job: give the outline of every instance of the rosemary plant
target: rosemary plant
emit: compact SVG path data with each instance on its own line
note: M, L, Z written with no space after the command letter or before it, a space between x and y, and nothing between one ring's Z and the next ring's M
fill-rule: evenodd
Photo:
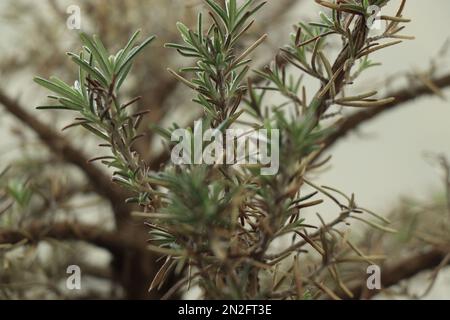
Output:
M109 55L99 38L80 34L84 47L80 54L68 54L80 68L78 80L72 87L56 78L47 79L35 78L37 82L57 95L50 97L58 104L39 108L75 111L77 121L68 127L83 126L104 141L100 146L111 150L110 154L95 158L115 170L113 179L135 195L127 201L141 204L150 232L150 249L164 256L165 261L149 288L157 291L172 272L182 276L181 280L166 294L165 299L190 285L199 285L205 298L220 299L299 299L325 297L337 298L354 296L341 273L341 265L345 262L372 263L381 257L364 255L349 239L343 225L359 220L385 232L393 232L385 219L357 205L355 197L330 187L315 185L309 175L326 162L319 160L328 136L335 130L335 124L325 125L323 121L334 116L329 110L336 107L374 107L389 103L392 99L377 99L375 91L347 96L345 88L353 84L364 70L375 65L369 58L370 54L409 38L398 34L407 20L402 17L404 0L395 16L382 16L386 23L384 32L371 37L367 25L370 5L384 6L389 0L315 1L324 9L319 22L298 24L289 44L280 50L273 62L262 70L249 75L252 54L268 36L264 35L241 50L244 37L253 24L253 17L265 4L248 0L239 5L237 0L227 0L224 7L212 0L205 0L209 13L209 20L199 14L195 31L180 22L177 26L184 43L165 45L195 60L195 65L177 71L169 70L172 75L195 92L194 101L204 108L203 129L214 129L223 136L228 129L239 128L250 130L265 129L271 136L274 129L280 131L280 169L277 175L261 176L258 165L234 166L219 163L215 165L177 165L169 163L158 172L151 171L133 150L133 143L140 137L135 130L144 114L130 111L138 98L122 102L121 88L132 67L133 59L152 41L153 36L136 46L139 31L133 35L127 45L115 55ZM306 223L306 210L322 203L326 199L337 205L336 218L327 224L318 213L319 225ZM319 88L310 98L303 82L305 75L318 80ZM274 106L268 105L265 98L273 92L280 93L284 100ZM157 129L172 146L170 138L177 125L169 129ZM274 250L274 245L282 240L290 242L282 249ZM335 55L329 43L340 44L339 52ZM381 40L393 38L393 42L380 45ZM298 69L302 75L294 74L293 69Z

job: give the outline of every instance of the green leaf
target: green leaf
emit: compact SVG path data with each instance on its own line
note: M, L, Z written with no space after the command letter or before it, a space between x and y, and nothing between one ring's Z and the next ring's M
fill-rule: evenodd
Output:
M238 16L237 15L237 5L236 0L229 0L225 2L227 14L228 16L230 26L233 26L235 21Z
M84 70L80 65L79 68L79 77L81 93L86 100L88 98L86 82L86 75ZM82 51L80 54L80 59L83 60L84 60L84 56Z
M131 51L127 57L125 59L122 65L118 71L117 74L119 77L121 74L121 72L123 72L127 66L127 64L131 63L134 58L149 44L155 39L155 36L152 36L148 38L140 45L131 50Z
M22 208L27 206L31 200L32 192L25 184L17 180L14 180L9 183L7 187L7 191L9 194Z
M108 73L112 75L114 70L112 63L111 65L111 61L109 58L109 54L103 44L101 40L95 35L93 36L93 40L97 47L104 61L106 59L105 63L108 68Z
M189 47L182 45L174 43L166 43L164 46L167 48L171 48L179 50L183 50L193 52L197 52L197 50L191 47Z
M62 81L55 77L51 77L49 81L43 78L39 77L35 77L34 80L36 83L46 88L51 91L60 95L63 97L74 100L74 101L83 102L82 98L77 91L66 84Z
M96 67L92 66L84 60L80 59L80 57L72 53L68 53L69 56L71 56L72 60L77 64L91 76L96 80L100 82L100 84L106 88L109 86L107 79L103 76L103 75Z
M198 15L198 32L199 42L202 43L203 43L203 27L202 18L202 14L201 11Z
M99 130L95 128L88 124L84 123L80 124L85 128L93 133L102 139L108 141L110 140L108 136Z
M43 105L45 106L40 106L36 107L36 109L41 110L73 110L78 111L78 109L75 109L67 107L63 105L57 105L49 106Z
M177 22L176 25L176 26L178 30L181 34L184 40L185 41L190 44L193 44L190 42L189 29L189 28L181 22Z
M111 67L109 64L108 55L104 55L95 43L87 34L81 32L80 37L85 46L87 47L94 57L95 58L95 62L99 65L100 69L104 74L105 75L107 80L111 80L111 75L110 71Z
M126 56L132 48L135 42L139 35L140 35L141 31L139 28L131 37L128 42L124 49L120 50L117 55L115 61L114 72L116 75L116 71L121 67L124 60Z
M233 94L238 88L238 87L241 83L244 78L248 72L249 71L249 67L247 65L239 74L234 80L232 87L230 90Z
M116 90L119 90L121 87L123 83L127 77L132 67L132 63L128 64L122 72L122 73L118 75L116 85Z
M69 108L73 110L81 111L84 109L84 105L82 104L77 103L69 99L64 98L60 98L59 101L64 107Z
M205 0L207 3L211 8L222 20L225 26L228 27L229 25L229 21L225 11L218 5L215 2L211 0Z

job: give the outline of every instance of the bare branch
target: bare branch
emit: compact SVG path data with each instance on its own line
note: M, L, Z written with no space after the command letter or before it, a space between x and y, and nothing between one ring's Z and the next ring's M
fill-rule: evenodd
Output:
M117 220L123 219L129 215L129 211L124 203L126 195L119 187L115 185L107 175L98 168L92 164L88 163L88 158L81 151L76 148L65 138L29 113L16 101L12 99L0 90L0 103L5 107L8 112L25 124L37 134L42 142L53 152L61 157L69 163L73 164L82 170L87 177L97 193L110 201L116 215Z
M409 279L420 272L438 267L448 254L448 251L437 248L433 248L433 249L410 256L391 266L387 266L382 269L381 279L382 287L387 288L397 284L404 280ZM367 290L366 281L362 281L362 282L350 288L351 291L354 295L355 300L360 298L369 299L380 293L380 290ZM450 261L447 261L447 265L450 264Z
M116 233L102 230L97 227L73 222L65 222L50 224L36 221L20 230L10 229L0 229L0 245L17 244L25 240L29 243L36 243L49 238L58 240L71 241L81 241L106 249L114 254L128 252L133 250L144 250L141 242L130 240L129 237L123 237Z
M388 95L390 97L394 97L396 100L378 107L368 108L362 111L357 112L341 120L336 131L327 137L324 148L321 152L321 154L335 144L340 139L347 135L351 131L359 127L361 124L374 118L385 112L424 96L434 94L427 85L422 85L412 90L409 88L405 88ZM440 89L450 87L450 74L449 74L431 81Z

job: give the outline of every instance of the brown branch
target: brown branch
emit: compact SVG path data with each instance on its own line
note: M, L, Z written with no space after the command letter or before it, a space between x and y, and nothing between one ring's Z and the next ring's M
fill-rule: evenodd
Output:
M357 17L354 28L350 35L347 43L340 52L337 57L332 66L332 71L333 77L329 80L333 82L334 94L338 94L343 88L346 82L347 71L345 67L348 61L354 58L354 54L360 51L366 44L368 36L368 31L364 17ZM327 103L330 99L332 95L332 90L326 90L325 94L320 94L320 104L316 111L317 123L330 106ZM329 84L323 83L316 96L323 92L323 91ZM320 2L316 0L316 2Z
M73 222L63 222L50 224L42 222L34 222L20 230L8 229L0 229L0 245L16 244L26 240L28 244L34 244L47 239L51 239L69 241L82 241L98 247L104 248L114 254L120 253L121 254L134 250L144 250L141 242L130 240L130 237L123 237L116 233L102 230L97 227Z
M142 232L130 231L112 232L100 229L98 227L72 222L65 222L49 224L37 221L32 223L20 230L8 229L0 229L0 245L17 244L23 245L23 240L28 244L35 244L46 239L50 239L62 241L79 241L108 250L113 255L111 280L116 280L121 284L125 291L125 297L128 299L159 299L165 291L161 291L148 292L148 286L158 269L154 254L147 250Z
M47 125L36 118L28 112L16 101L12 99L0 90L0 103L5 107L8 112L21 121L36 133L42 142L53 152L62 158L67 162L73 164L82 170L89 180L98 194L109 200L115 213L117 221L129 216L129 211L124 203L126 195L119 187L115 185L107 175L94 165L88 162L88 158L79 150L73 146L70 142Z
M434 94L426 84L425 84L413 89L409 88L404 88L387 96L396 98L393 102L381 106L369 108L351 115L341 120L336 131L329 135L325 141L325 146L321 153L335 144L340 139L347 135L351 131L356 129L363 123L375 118L384 112L394 109L400 105L405 104L423 96ZM432 81L435 86L441 89L443 88L450 87L450 74L449 74L433 80Z
M437 248L434 248L429 251L416 254L404 259L392 266L387 266L381 270L381 280L382 288L387 288L397 284L402 281L410 278L422 271L429 270L438 267L448 254L448 251ZM360 298L369 299L380 293L381 290L368 290L366 284L366 280L350 289L356 299Z

